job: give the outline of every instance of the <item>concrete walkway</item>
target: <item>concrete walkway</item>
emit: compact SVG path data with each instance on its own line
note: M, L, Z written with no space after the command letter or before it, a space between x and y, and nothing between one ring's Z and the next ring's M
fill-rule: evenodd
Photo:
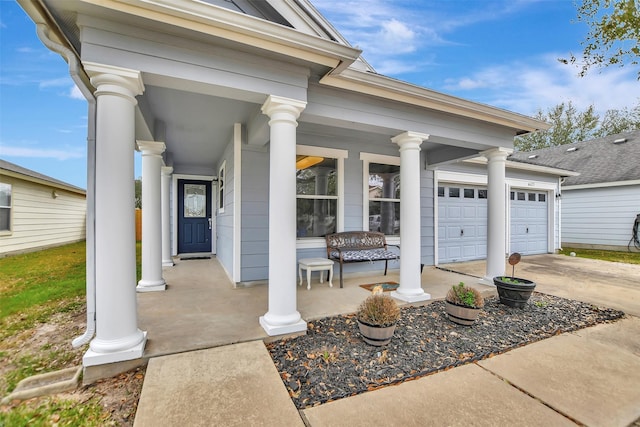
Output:
M626 427L640 419L640 318L628 316L618 322L600 325L547 339L485 360L419 379L300 411L294 407L262 341L256 341L150 359L136 418L135 426L322 426L431 426L560 425L617 426ZM589 300L592 286L609 299L612 294L618 309L635 308L634 289L627 292L610 291L611 279L599 281L595 272L600 265L595 265L588 285L573 280L571 271L566 272L566 287L575 299ZM581 261L580 269L587 269L592 265ZM538 281L539 288L552 287Z

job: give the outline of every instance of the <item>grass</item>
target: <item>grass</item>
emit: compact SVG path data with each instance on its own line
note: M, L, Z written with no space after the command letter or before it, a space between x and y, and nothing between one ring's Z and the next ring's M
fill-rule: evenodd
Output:
M611 251L591 249L582 249L566 247L559 253L566 255L568 255L573 252L579 257L602 260L606 261L633 264L640 264L640 252L615 251Z
M72 244L31 253L0 258L0 361L11 369L4 370L4 376L0 381L2 394L12 391L20 380L31 376L72 366L84 349L72 349L69 341L56 346L47 343L31 351L22 350L20 343L29 338L38 325L49 322L54 314L64 312L80 313L84 310L86 291L86 247L84 242ZM103 426L111 414L104 413L99 401L78 402L51 397L24 402L9 410L0 412L0 426L44 425L71 426ZM141 276L140 255L141 245L137 242L137 280Z

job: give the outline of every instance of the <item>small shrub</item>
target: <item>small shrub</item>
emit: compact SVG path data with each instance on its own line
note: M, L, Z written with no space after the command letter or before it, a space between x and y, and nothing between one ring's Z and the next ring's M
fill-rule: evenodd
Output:
M389 296L381 294L373 294L362 302L357 312L357 319L365 323L372 325L385 327L390 326L396 323L400 316L400 310L396 302Z
M456 286L455 284L448 292L446 298L447 301L453 304L473 308L482 308L484 305L484 299L477 289L465 286L463 282L461 282Z

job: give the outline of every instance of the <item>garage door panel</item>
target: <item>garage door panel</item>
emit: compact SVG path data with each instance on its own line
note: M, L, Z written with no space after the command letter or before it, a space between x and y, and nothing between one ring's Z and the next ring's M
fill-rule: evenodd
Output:
M479 187L445 184L445 196L438 196L439 207L438 212L446 211L446 215L440 214L438 221L439 231L442 227L446 227L446 233L439 233L438 244L439 262L445 263L477 259L483 259L486 255L487 213L487 199L479 199ZM472 193L474 197L463 197L471 193L463 191L467 189L475 189ZM452 196L459 193L460 197L452 197ZM454 191L448 192L451 187Z
M518 200L510 199L511 206L510 210L511 216L511 251L523 254L538 254L547 252L548 242L548 207L546 193L534 192L529 191L525 195L525 200ZM545 194L542 199L539 194Z

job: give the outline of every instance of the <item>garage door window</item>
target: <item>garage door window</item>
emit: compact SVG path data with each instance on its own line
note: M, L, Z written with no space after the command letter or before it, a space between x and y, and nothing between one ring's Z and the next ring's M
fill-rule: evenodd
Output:
M475 198L475 191L476 190L472 189L465 188L464 191L464 198Z
M538 201L541 202L545 202L546 200L546 195L544 194L539 194L538 197Z
M479 189L478 192L478 198L481 199L487 199L487 190L485 189Z
M450 187L449 190L449 197L452 198L459 198L460 196L460 189L456 187Z

